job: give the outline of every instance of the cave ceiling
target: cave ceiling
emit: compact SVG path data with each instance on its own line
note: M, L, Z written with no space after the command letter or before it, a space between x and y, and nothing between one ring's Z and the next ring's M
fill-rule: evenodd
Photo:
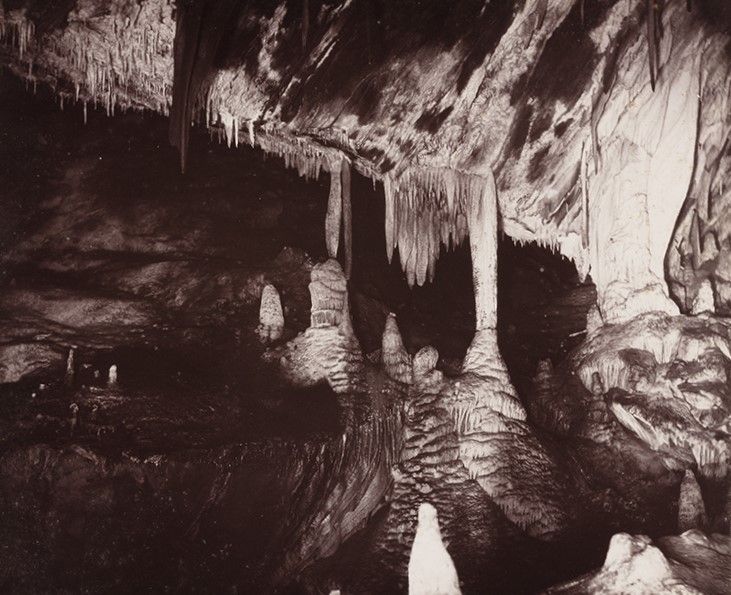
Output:
M4 62L31 82L49 82L64 101L79 101L108 109L144 108L170 114L170 141L180 149L182 167L186 167L189 122L210 127L228 144L254 143L311 178L345 160L363 174L383 183L397 221L390 235L403 254L410 237L428 235L430 247L462 241L466 235L465 204L481 177L494 174L498 191L502 231L519 241L536 241L571 258L585 275L591 270L589 214L593 178L600 177L602 147L627 128L637 128L642 138L672 136L665 118L692 86L697 101L682 114L697 110L695 128L684 141L700 146L687 168L697 163L689 189L695 200L726 199L716 179L724 176L731 117L728 102L731 73L730 8L720 0L650 3L639 0L465 0L456 4L435 0L255 0L247 2L198 0L69 0L50 4L34 0L5 0L3 10Z

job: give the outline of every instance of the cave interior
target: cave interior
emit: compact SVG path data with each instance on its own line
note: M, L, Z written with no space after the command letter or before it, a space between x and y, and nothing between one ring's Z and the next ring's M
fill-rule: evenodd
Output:
M264 593L731 593L731 5L724 0L246 0L0 0L0 591L13 593L162 592Z

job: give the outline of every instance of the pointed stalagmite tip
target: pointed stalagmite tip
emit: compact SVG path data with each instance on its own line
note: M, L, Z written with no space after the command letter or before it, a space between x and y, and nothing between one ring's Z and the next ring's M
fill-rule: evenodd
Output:
M691 314L696 315L707 313L713 314L715 311L715 305L713 285L707 277L701 283L698 289L698 291L691 304Z
M436 367L438 362L439 356L437 349L431 346L426 346L419 350L414 357L413 366L413 371L415 376L423 376L433 371Z
M418 515L418 522L408 565L409 595L454 595L461 594L457 572L451 557L443 543L436 509L430 503L423 503L419 506Z
M411 359L405 348L398 326L395 313L389 313L385 325L382 337L382 360L386 373L392 378L401 382L408 384L412 383L412 370Z

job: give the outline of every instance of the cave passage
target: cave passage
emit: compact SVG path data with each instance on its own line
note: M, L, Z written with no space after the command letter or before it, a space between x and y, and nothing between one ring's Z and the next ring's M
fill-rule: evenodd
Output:
M35 92L14 76L0 75L0 177L0 512L1 590L42 591L49 585L71 591L137 590L263 592L285 588L310 593L351 584L355 592L404 590L408 551L421 503L433 503L466 593L491 585L498 591L530 594L602 566L610 537L621 530L660 538L683 526L685 505L703 509L702 487L708 507L707 526L723 527L724 478L689 476L694 459L713 461L704 443L669 447L679 413L631 391L661 368L647 345L620 341L615 360L584 353L598 291L559 250L515 240L500 228L497 241L497 328L479 328L471 241L441 251L430 281L410 288L400 262L399 243L391 262L387 259L387 204L407 189L369 180L343 159L326 163L271 145L270 155L232 139L231 121L185 129L186 172L168 141L168 119L146 111L108 114L58 97L41 84ZM708 382L726 379L723 359L708 357L713 375L684 364L662 365L669 378L695 374L694 397L713 424L719 408L706 407ZM441 174L488 217L494 213L494 177ZM689 322L680 345L693 356L706 327L702 318ZM490 270L495 244L489 243L481 264ZM464 235L467 228L455 215L453 232ZM642 424L648 401L654 427ZM430 173L416 172L412 181L432 180ZM342 200L330 213L328 199Z
M731 155L729 5L728 1L412 0L62 0L0 0L0 592L440 593L726 593L731 582L731 322Z
M42 88L30 99L22 84L5 74L0 85L0 131L2 135L4 200L1 316L5 380L22 380L0 384L3 452L0 467L8 487L30 468L33 478L14 513L9 512L13 495L3 490L4 544L17 553L17 561L5 569L6 584L32 586L52 581L72 589L114 583L133 567L141 585L170 584L174 560L209 560L196 574L179 578L183 585L216 579L244 585L261 578L239 570L242 558L262 564L255 543L266 523L279 527L279 507L289 496L265 468L268 456L287 457L325 443L342 429L342 410L325 384L306 390L287 389L260 359L261 348L253 333L262 283L274 282L281 292L289 336L307 327L309 267L326 256L323 232L327 183L303 181L279 162L246 148L228 149L194 128L187 175L179 174L175 152L164 147L165 120L145 113L128 113L112 119L92 110L83 126L80 107L61 106ZM455 374L474 333L474 302L468 246L442 252L433 282L410 290L396 260L389 266L384 249L382 189L353 174L354 265L350 288L355 330L366 352L377 351L388 311L396 313L409 352L434 344L441 356L439 367ZM592 287L579 281L572 264L536 246L520 247L503 237L499 248L500 342L515 384L528 393L538 359L560 359L581 337ZM32 516L41 506L78 528L64 537L48 532L48 518ZM35 558L32 544L37 539L55 552L32 577L23 578ZM135 468L135 460L171 468L167 488L149 483L162 480ZM293 445L267 456L241 443L268 445L273 438ZM231 511L236 482L246 482L251 497ZM217 526L233 513L240 519L230 531L213 538ZM52 477L35 466L38 456L54 461ZM74 561L83 549L95 561L81 569ZM140 544L153 553L143 563L135 551ZM120 461L114 469L97 468L103 459ZM119 372L116 386L108 386L111 365ZM159 490L172 493L173 502L161 504ZM206 460L228 473L210 475ZM182 536L174 528L185 519L191 524ZM150 523L150 515L160 515L169 525ZM31 373L8 366L12 357ZM166 550L169 541L177 543L172 557ZM202 545L198 537L206 535L211 545ZM139 473L137 488L127 484ZM253 515L262 520L245 527ZM105 563L108 554L121 562Z
M458 370L475 331L474 294L469 246L464 244L450 250L442 247L433 281L422 286L409 287L399 264L397 253L389 265L385 252L383 195L380 187L375 187L370 181L355 173L353 180L354 256L355 263L351 294L356 329L366 352L379 348L382 330L388 311L395 312L406 347L413 354L426 345L436 346L446 370L454 372ZM585 335L587 310L596 300L596 293L590 278L583 282L571 261L536 244L522 245L501 234L498 246L498 334L501 351L511 372L511 378L523 396L528 396L538 361L549 358L555 366L561 363L568 352L582 341Z

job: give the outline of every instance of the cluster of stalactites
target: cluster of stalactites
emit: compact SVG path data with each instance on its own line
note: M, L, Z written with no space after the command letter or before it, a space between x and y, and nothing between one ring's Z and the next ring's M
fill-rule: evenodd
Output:
M323 170L328 171L331 158L325 151L321 151L312 143L298 139L284 140L268 134L260 134L257 138L257 143L265 153L276 155L283 159L286 167L296 169L299 175L308 180L317 180Z
M96 104L101 103L105 108L108 115L113 115L116 105L122 106L131 103L128 90L131 83L156 103L156 109L161 113L168 115L171 92L166 73L158 71L159 66L154 57L161 55L161 45L170 42L161 42L159 30L150 28L138 29L117 25L116 20L114 29L117 42L104 60L100 60L88 37L94 33L81 32L74 36L74 44L70 47L66 43L56 44L54 53L65 54L66 59L83 75L83 88Z
M522 247L534 244L552 253L570 260L575 266L580 278L586 280L590 271L590 265L587 250L582 243L581 235L572 231L564 232L545 229L540 229L528 235L519 233L509 236L515 245Z
M460 244L468 236L467 206L471 200L477 200L484 190L485 180L483 176L465 173L449 168L412 167L406 170L397 178L389 174L384 175L386 252L390 263L395 248L398 248L401 265L411 286L433 280L436 264L442 244L449 250Z
M18 53L22 61L34 39L35 31L35 27L33 22L25 17L25 10L18 10L10 11L6 14L1 4L0 7L0 38L11 45Z
M170 75L172 71L172 4L160 1L159 6L149 7L163 24L167 23L169 27L153 26L154 20L143 14L134 20L117 15L101 16L98 25L85 21L81 23L73 22L61 33L48 33L43 41L44 49L40 66L54 79L61 73L73 83L75 101L83 101L85 115L87 102L92 101L95 106L103 105L108 115L113 115L117 106L123 109L136 106L154 107L161 113L168 115L171 98ZM0 38L12 46L20 61L28 61L28 69L24 76L35 83L36 79L33 70L35 53L33 49L35 26L22 10L5 12L0 9ZM56 89L61 101L72 94Z

